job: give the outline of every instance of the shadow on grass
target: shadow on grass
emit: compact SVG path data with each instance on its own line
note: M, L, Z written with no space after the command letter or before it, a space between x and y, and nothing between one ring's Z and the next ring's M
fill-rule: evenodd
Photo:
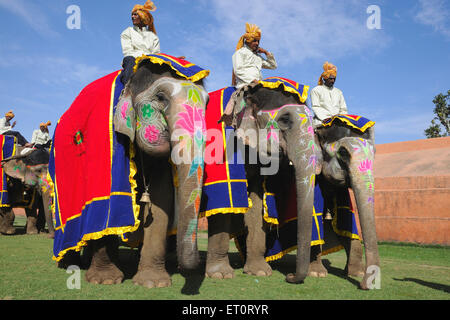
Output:
M448 293L450 293L450 286L449 286L442 284L431 282L425 281L420 279L412 278L405 278L401 279L393 278L393 280L397 281L410 282L414 282L420 285L425 286L430 288Z

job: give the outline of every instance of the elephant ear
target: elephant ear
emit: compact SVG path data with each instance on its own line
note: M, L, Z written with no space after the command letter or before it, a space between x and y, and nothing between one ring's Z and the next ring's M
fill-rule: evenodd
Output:
M114 118L114 131L118 132L128 136L133 143L135 137L136 123L136 115L133 107L131 95L122 95L119 99L118 103L115 107Z

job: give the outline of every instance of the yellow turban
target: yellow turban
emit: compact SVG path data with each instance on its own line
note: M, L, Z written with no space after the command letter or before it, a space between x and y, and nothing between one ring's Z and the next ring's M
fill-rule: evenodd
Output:
M151 0L147 0L145 4L143 5L135 5L132 10L132 13L137 12L143 23L148 26L148 29L156 34L156 33L153 21L153 17L150 12L150 11L154 11L156 10L156 6L154 4Z
M10 116L11 118L15 118L13 117L15 116L12 110L9 110L6 114L5 112L5 117Z
M261 31L259 27L257 25L253 24L246 23L246 34L242 35L236 47L236 50L238 50L244 46L244 40L249 41L256 40L254 39L260 40L261 38Z
M323 79L327 79L331 76L333 75L335 78L337 74L337 70L336 66L335 66L327 61L327 62L324 63L323 67L324 71L321 75L319 79L318 84L321 85L323 84Z
M51 125L51 121L47 121L47 123L40 123L40 127L45 127L46 128Z

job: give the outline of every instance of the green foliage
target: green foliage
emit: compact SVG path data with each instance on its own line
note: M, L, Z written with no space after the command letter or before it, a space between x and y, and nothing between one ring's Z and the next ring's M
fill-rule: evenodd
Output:
M446 95L441 93L436 96L433 100L435 107L433 111L436 116L431 122L431 126L424 131L426 137L428 138L445 137L450 135L450 90L448 90Z
M284 275L295 270L295 257L294 252L271 264L274 271L272 277L257 277L243 274L243 264L233 241L230 242L230 262L235 271L235 278L223 280L204 278L204 269L188 279L174 266L174 255L169 255L168 270L172 277L172 286L168 288L159 288L149 289L134 285L131 280L137 269L137 250L120 246L119 260L121 269L125 272L125 279L121 285L93 285L84 280L85 270L81 269L81 289L67 289L67 281L70 276L64 269L58 269L55 262L51 260L53 240L47 239L46 234L32 235L23 235L25 221L21 219L17 236L0 236L0 299L75 300L224 300L228 301L237 300L343 300L351 299L360 300L448 300L450 287L450 248L436 246L432 247L379 243L381 266L381 289L363 291L358 289L359 278L346 276L343 271L346 261L344 250L324 256L323 261L329 273L326 278L307 278L304 284L294 285L286 283ZM198 237L203 263L206 259L207 237L206 232L201 232Z

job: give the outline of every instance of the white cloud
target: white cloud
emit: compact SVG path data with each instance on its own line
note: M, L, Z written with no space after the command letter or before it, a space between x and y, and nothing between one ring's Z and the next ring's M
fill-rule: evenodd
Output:
M443 0L419 0L419 4L420 8L418 13L416 14L415 18L419 23L433 27L434 30L441 33L446 37L450 39L450 6Z
M33 29L40 34L44 36L54 37L60 35L52 29L49 23L46 15L35 5L29 1L27 2L23 0L0 0L0 6L6 9L20 17Z
M366 20L368 16L366 13L367 5L347 2L344 3L330 0L316 1L296 0L280 0L275 2L264 0L237 1L221 0L213 0L209 2L214 8L215 15L218 22L218 30L210 30L215 39L223 39L219 45L234 48L239 38L245 31L245 22L256 23L262 30L262 37L261 46L276 52L281 64L294 61L300 63L308 59L328 59L331 55L334 59L345 55L359 53L368 49L378 48L386 43L387 37L382 30L369 30L366 26Z

